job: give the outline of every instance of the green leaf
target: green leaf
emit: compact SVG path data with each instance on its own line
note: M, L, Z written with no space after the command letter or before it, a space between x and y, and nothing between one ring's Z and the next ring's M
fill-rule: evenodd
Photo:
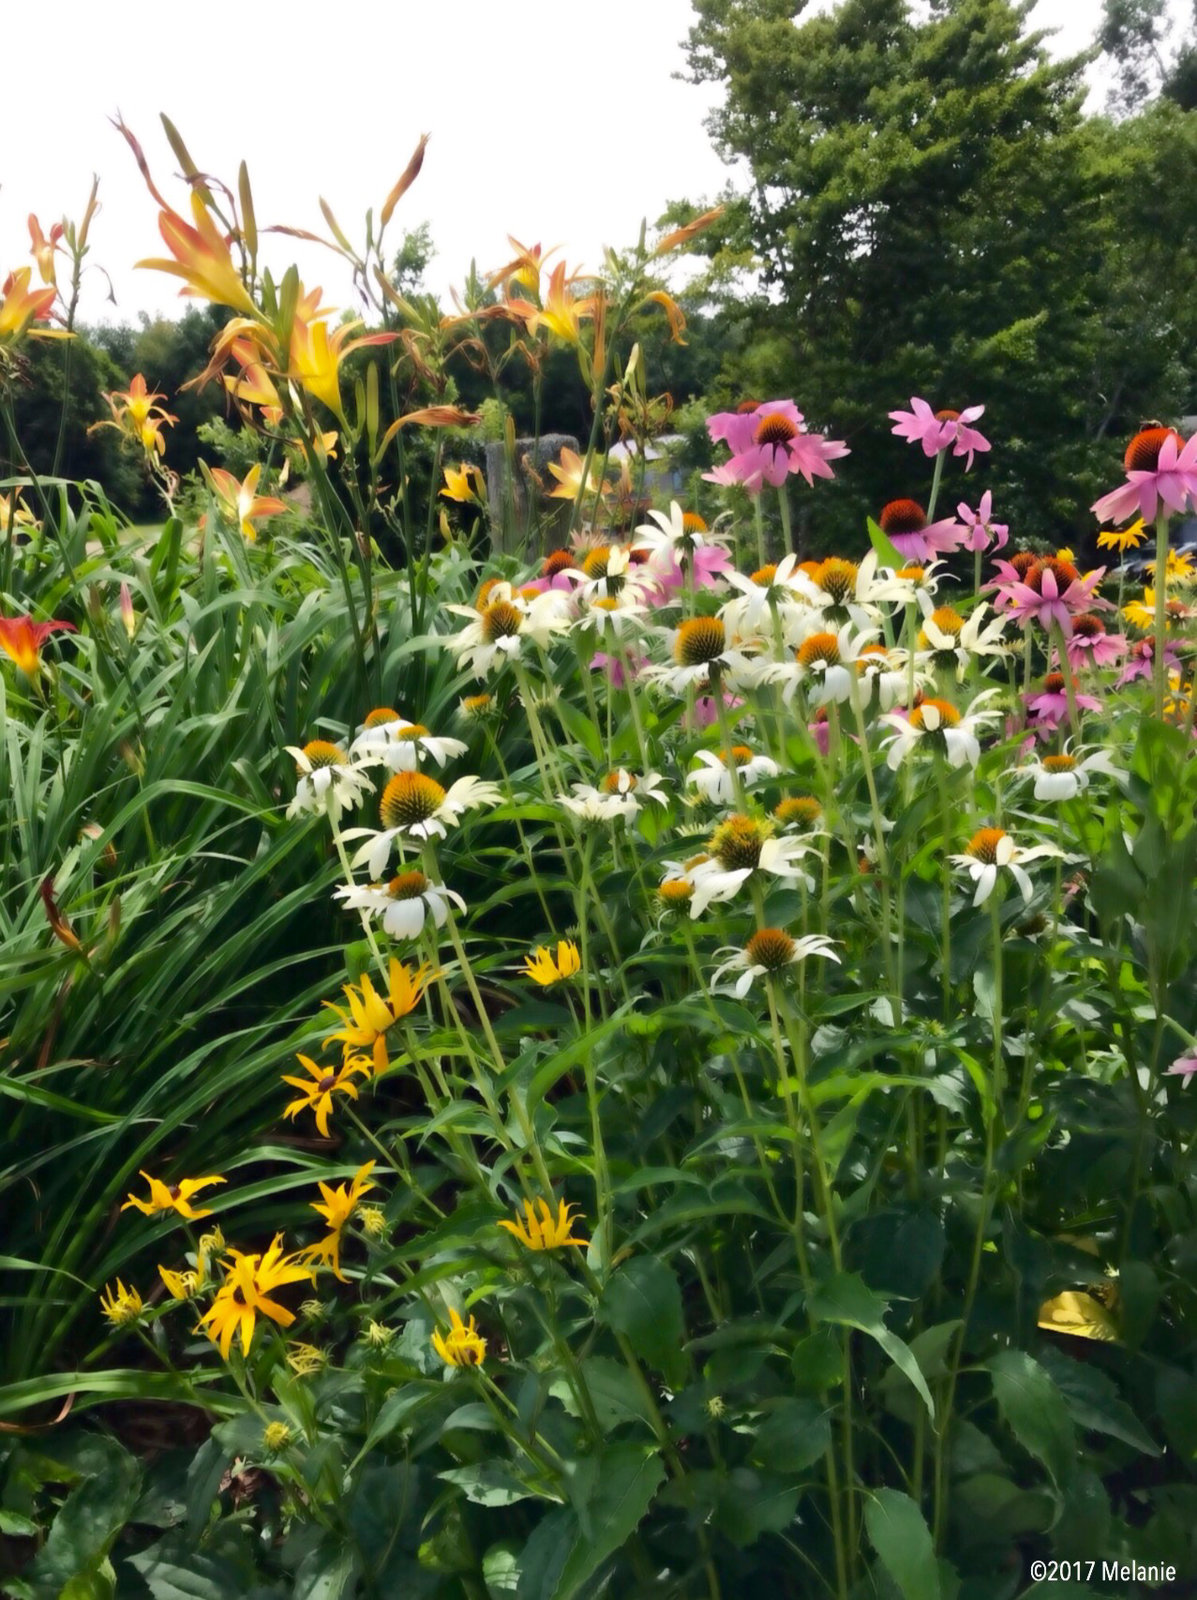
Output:
M889 539L873 518L869 517L866 522L871 544L878 557L879 563L898 571L907 565L906 560Z
M572 1600L605 1561L625 1544L641 1521L665 1476L665 1467L649 1447L621 1443L579 1463L576 1505L553 1512L538 1525L520 1555L519 1600Z
M1161 1452L1132 1408L1119 1397L1112 1379L1097 1366L1072 1360L1054 1348L1046 1348L1039 1359L1059 1389L1073 1421L1081 1428L1103 1433L1119 1440L1146 1454L1158 1456Z
M874 1492L866 1501L864 1516L866 1531L882 1564L901 1592L905 1600L941 1600L940 1577L930 1532L920 1509L913 1499L898 1490L883 1488Z
M634 1421L652 1425L645 1395L626 1366L607 1357L593 1356L579 1363L582 1379L589 1393L598 1422L606 1432L623 1424ZM560 1402L571 1415L581 1415L571 1384L565 1376L560 1376L549 1385L549 1393Z
M830 1410L811 1397L781 1399L758 1429L752 1452L754 1462L769 1470L784 1473L801 1472L823 1456L831 1442Z
M682 1348L684 1325L681 1291L675 1275L663 1261L651 1256L637 1256L620 1267L605 1286L599 1310L602 1317L613 1330L627 1339L638 1356L676 1385L685 1377L686 1361Z
M1043 1366L1021 1350L1005 1350L989 1363L995 1395L1003 1417L1024 1448L1045 1466L1057 1488L1066 1485L1075 1469L1077 1459L1075 1430L1063 1396Z
M72 1490L54 1518L47 1540L28 1572L39 1589L63 1590L75 1579L95 1576L103 1565L117 1536L131 1516L141 1485L141 1469L137 1461L112 1439L103 1439L103 1469L83 1480Z
M780 1533L790 1526L795 1516L800 1489L791 1479L773 1474L758 1473L743 1467L736 1467L721 1484L714 1513L715 1524L726 1537L739 1548L747 1548L766 1532Z
M858 1274L840 1273L819 1284L808 1298L807 1309L812 1319L854 1328L873 1337L889 1357L911 1382L923 1400L931 1417L935 1415L934 1404L929 1389L917 1362L909 1347L885 1326L882 1318L888 1302L868 1288Z
M467 1499L476 1504L493 1507L510 1505L524 1499L540 1497L560 1498L556 1496L543 1496L541 1491L520 1480L506 1464L500 1461L485 1461L471 1465L440 1472L437 1477L459 1487Z

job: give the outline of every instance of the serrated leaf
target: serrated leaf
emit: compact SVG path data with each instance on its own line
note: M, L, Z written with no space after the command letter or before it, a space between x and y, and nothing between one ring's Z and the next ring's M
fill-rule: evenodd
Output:
M906 1600L941 1600L940 1576L931 1535L920 1508L910 1496L897 1490L882 1488L872 1493L866 1501L864 1517L866 1530L882 1564Z
M1058 1488L1066 1485L1075 1469L1077 1459L1075 1430L1063 1396L1043 1366L1022 1350L1005 1350L989 1363L995 1395L1004 1419L1024 1448L1045 1466Z
M871 1336L911 1382L923 1400L931 1417L935 1415L934 1403L924 1377L909 1347L884 1325L883 1315L888 1303L868 1288L857 1273L840 1273L818 1285L807 1301L807 1310L812 1318L854 1328Z

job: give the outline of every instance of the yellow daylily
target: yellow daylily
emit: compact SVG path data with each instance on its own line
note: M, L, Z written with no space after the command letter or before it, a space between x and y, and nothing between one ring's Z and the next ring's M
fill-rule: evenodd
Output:
M229 246L198 190L192 190L191 201L194 226L171 209L162 209L159 214L159 231L173 259L149 258L136 263L136 267L159 271L184 280L183 294L197 296L251 314L255 312L254 303L233 261Z
M374 1076L383 1074L390 1066L387 1044L387 1032L397 1022L411 1013L419 1003L430 980L430 969L425 963L415 970L391 957L388 970L389 990L387 997L378 994L368 973L363 973L359 986L345 985L344 990L349 1006L349 1017L342 1008L330 1002L324 1004L341 1019L344 1026L324 1040L325 1046L334 1041L342 1042L346 1055L356 1050L371 1052Z
M574 975L581 970L581 960L577 946L572 941L560 940L555 955L549 947L537 947L532 955L525 957L525 968L524 975L545 988Z
M461 463L456 468L446 465L444 469L445 487L441 489L440 495L460 503L478 503L483 499L485 491L485 482L480 469L475 465L468 463Z
M163 394L149 391L144 376L138 372L133 378L127 391L105 392L103 396L112 413L112 418L92 425L89 433L105 427L113 427L140 445L148 455L155 454L162 456L165 452L165 439L161 432L163 425L176 425L178 418L155 403L166 398Z
M524 1217L513 1222L505 1219L498 1221L497 1226L509 1232L530 1250L539 1252L571 1246L585 1247L589 1243L588 1239L572 1237L574 1207L563 1200L559 1202L555 1216L546 1200L542 1198L536 1202L524 1200ZM536 1209L539 1205L539 1217Z
M400 336L389 332L362 335L356 338L349 337L355 328L363 326L358 318L330 330L327 321L304 319L298 311L292 326L290 348L290 377L344 421L339 384L339 366L348 355L361 348L394 342Z
M261 465L257 462L250 468L243 482L239 482L233 474L222 468L209 468L201 460L201 467L219 503L220 509L229 519L237 524L242 534L249 543L257 540L257 532L254 521L285 512L288 508L284 500L271 496L257 496L256 490L261 474Z
M580 495L606 493L608 488L594 476L593 471L585 472L583 458L567 446L562 446L560 453L560 462L548 462L548 470L557 480L557 486L549 492L549 497L576 500Z

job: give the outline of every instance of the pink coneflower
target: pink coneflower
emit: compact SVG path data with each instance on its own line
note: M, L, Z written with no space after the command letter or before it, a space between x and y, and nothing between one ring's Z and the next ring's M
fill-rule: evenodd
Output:
M1032 726L1037 735L1041 729L1055 730L1069 714L1068 696L1064 676L1059 672L1049 672L1045 678L1043 688L1035 694L1027 697L1025 703L1034 720ZM1102 704L1096 697L1079 692L1074 693L1077 710L1102 711Z
M1000 580L984 587L995 590L995 608L1009 610L1022 627L1036 619L1046 630L1055 623L1067 638L1071 636L1073 616L1098 609L1114 609L1110 602L1101 599L1094 593L1106 569L1101 568L1082 577L1072 563L1057 557L1045 557L1033 563L1022 580Z
M1166 1070L1167 1075L1177 1075L1184 1078L1184 1087L1188 1087L1193 1077L1197 1072L1197 1050L1192 1050L1176 1059Z
M1008 541L1008 525L998 524L992 520L992 493L988 490L983 494L978 508L974 513L965 502L958 503L957 514L966 531L960 547L975 552L984 552L991 549L1001 549Z
M829 711L827 706L821 706L815 713L813 720L808 725L808 731L813 738L820 755L825 758L828 756L830 737Z
M688 731L703 730L715 724L719 718L718 706L713 696L697 696L694 703L693 718L683 717L683 725ZM744 704L743 699L725 690L722 696L725 714L729 715Z
M723 547L716 545L704 545L695 549L688 558L693 564L693 584L696 589L709 589L718 587L727 573L732 570L731 556ZM649 602L662 603L684 587L684 576L677 558L668 554L663 561L654 560L648 564L656 593L651 589L646 590L645 597Z
M1171 511L1182 514L1191 507L1197 507L1197 433L1184 444L1175 429L1159 426L1141 429L1132 439L1125 452L1126 483L1093 503L1091 509L1104 522L1123 522L1135 517L1153 520L1161 504Z
M804 418L791 399L766 402L749 413L721 413L707 420L711 437L725 440L733 451L731 459L703 477L724 485L737 482L751 494L759 493L765 482L779 488L791 474L800 473L810 485L816 477L831 479L835 476L828 463L850 453L846 444L806 430Z
M923 563L937 555L950 553L959 548L962 529L954 519L948 518L928 524L923 507L915 500L902 498L887 503L879 513L878 524L905 560Z
M1148 637L1131 644L1121 672L1115 683L1115 688L1121 688L1136 680L1153 678L1154 668L1154 638ZM1165 671L1179 669L1179 658L1174 649L1169 645L1165 650Z
M990 450L990 441L969 425L984 413L984 405L969 407L962 411L947 409L934 412L926 401L912 396L910 412L898 410L888 413L894 423L893 434L913 443L921 443L927 457L933 457L950 446L956 456L967 456L966 470L971 470L974 452Z
M599 652L592 656L588 666L591 671L604 670L609 681L615 689L622 689L627 681L625 658ZM627 662L633 669L634 674L638 675L640 670L650 659L646 656L638 655L627 658Z
M1118 661L1127 649L1126 635L1108 633L1102 620L1090 611L1072 617L1072 635L1066 641L1066 650L1069 662L1074 669L1106 666Z

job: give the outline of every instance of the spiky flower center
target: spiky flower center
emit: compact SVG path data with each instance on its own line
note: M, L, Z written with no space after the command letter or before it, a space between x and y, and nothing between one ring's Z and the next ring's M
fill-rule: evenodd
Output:
M960 635L964 625L964 620L955 609L949 606L936 608L931 614L930 620L940 632L956 637Z
M841 605L854 595L859 570L856 564L844 559L831 557L821 563L815 575L817 586L832 599L833 603Z
M1085 638L1097 638L1105 635L1107 631L1104 624L1099 617L1092 613L1083 613L1073 617L1072 622L1074 636L1079 636Z
M745 399L738 404L736 408L737 414L746 415L753 413L760 408L761 402L754 399Z
M807 827L815 826L822 814L822 807L818 800L810 796L793 796L782 800L774 809L773 816L784 825L795 824Z
M819 663L826 667L838 665L841 659L837 635L828 631L813 634L805 640L796 653L799 664L808 669Z
M1038 559L1031 551L1018 551L1011 556L1009 564L1013 567L1020 580L1024 580L1029 572L1036 566Z
M858 676L864 676L869 670L888 664L888 653L885 647L878 643L871 643L862 647L857 657L857 668Z
M393 776L383 790L380 806L381 821L386 829L408 826L426 821L433 816L445 798L446 791L437 781L425 773L404 771Z
M703 517L696 512L688 511L683 513L682 522L683 532L690 535L708 532L708 525Z
M395 740L413 742L429 737L429 731L426 726L419 724L411 724L395 734Z
M776 564L768 563L751 573L751 581L761 587L769 587L773 582L776 576L777 568Z
M1052 773L1067 772L1074 770L1077 764L1075 757L1067 754L1055 754L1044 757L1042 764L1047 771Z
M418 870L410 870L392 878L387 887L388 896L394 900L411 900L420 898L429 888L429 880L424 873Z
M1033 564L1023 580L1028 588L1038 595L1042 593L1044 580L1047 574L1051 573L1055 580L1057 591L1064 589L1079 579L1078 569L1070 562L1057 557L1044 557Z
M775 451L789 444L799 434L799 429L792 419L780 412L770 412L760 419L754 431L754 440L759 445L773 447Z
M686 904L693 898L693 886L683 878L670 878L661 883L658 890L658 895L663 904L670 908L679 907Z
M541 569L541 576L545 578L552 578L561 572L574 567L574 557L570 551L563 549L555 549L543 561Z
M588 551L583 560L583 570L587 577L594 579L606 577L612 553L612 546L600 546Z
M748 747L742 744L733 746L729 749L721 749L718 753L719 758L725 767L742 767L755 759L754 752Z
M607 774L604 778L601 786L604 793L609 794L629 793L635 790L638 784L638 778L634 775L626 772L616 771Z
M369 730L394 722L402 720L399 713L391 708L382 707L371 710L366 717L363 724L364 729Z
M491 695L487 693L481 693L476 695L464 697L461 703L462 708L467 716L474 717L483 715L490 708L492 701Z
M1044 682L1044 692L1057 695L1065 692L1065 680L1062 673L1047 673Z
M741 814L733 814L716 828L708 841L708 849L726 871L757 868L762 848L772 829L757 819Z
M500 600L487 607L482 615L482 633L487 642L494 643L500 639L517 635L520 631L524 614L512 602Z
M481 613L486 610L489 597L492 592L503 580L496 578L489 578L483 582L478 591L475 601L475 609Z
M920 704L912 709L909 715L910 726L929 732L935 731L942 727L955 727L960 721L960 713L949 701L936 697L926 697Z
M689 667L700 666L714 661L724 652L726 636L723 621L716 617L699 617L682 621L678 628L674 646L674 659L680 665Z
M1006 836L1005 830L998 828L982 828L975 833L966 848L965 854L987 865L995 864L1000 843Z
M1181 444L1180 435L1172 428L1159 425L1139 430L1129 442L1124 455L1125 470L1153 471L1157 469L1160 452L1166 440L1171 437Z
M338 746L328 741L320 740L312 740L303 747L303 753L311 769L329 768L347 763L348 757Z
M927 525L925 511L919 503L910 498L901 498L888 503L882 508L878 520L882 529L887 535L896 534L914 534L922 531Z
M745 953L751 965L762 967L768 972L782 971L791 962L795 952L795 942L783 929L766 928L758 931L746 942Z
M935 412L935 420L942 422L955 421L960 421L961 413L957 410L949 408L943 408Z
M895 575L900 579L915 583L922 583L926 576L926 569L920 565L907 565L899 569Z

